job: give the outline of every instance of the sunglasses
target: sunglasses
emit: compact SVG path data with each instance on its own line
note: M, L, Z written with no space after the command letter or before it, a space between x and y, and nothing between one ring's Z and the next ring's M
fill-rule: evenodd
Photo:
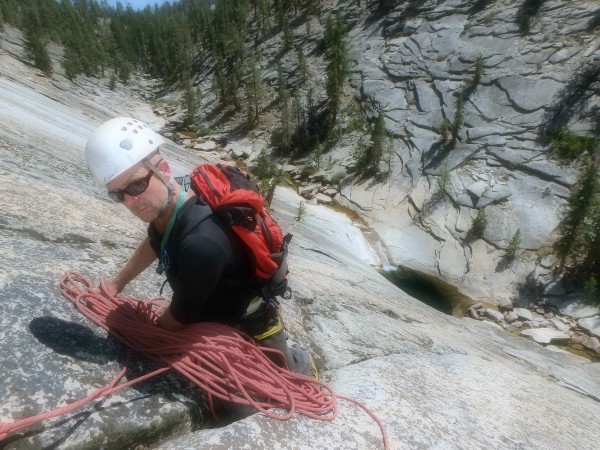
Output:
M138 196L147 190L151 179L155 172L154 167L157 167L161 160L153 167L149 165L150 171L146 176L131 183L121 190L114 190L106 192L110 198L116 202L124 202L124 195L126 194L130 196Z

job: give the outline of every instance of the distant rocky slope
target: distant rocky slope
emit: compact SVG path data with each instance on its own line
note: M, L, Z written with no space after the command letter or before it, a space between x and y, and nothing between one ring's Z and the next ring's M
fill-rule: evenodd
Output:
M600 366L550 346L546 348L506 333L493 324L443 315L410 297L388 282L370 266L362 235L348 218L318 205L308 205L305 220L295 220L301 198L288 189L278 188L273 206L275 216L294 236L290 250L291 284L295 292L293 300L285 301L286 323L293 341L309 347L316 356L323 377L338 392L363 402L381 418L388 432L391 448L596 448L600 435L595 424L600 413ZM3 309L0 318L0 422L9 422L79 400L109 381L123 366L127 352L120 344L80 315L59 293L57 280L73 268L96 280L101 273L114 274L144 233L144 226L93 184L84 162L83 145L92 129L109 117L123 114L135 115L159 128L163 119L154 116L137 91L147 89L146 81L111 93L106 79L79 79L72 85L58 71L50 80L24 63L20 34L10 29L0 34L0 188L3 203L0 221L0 283ZM76 412L17 433L0 442L1 448L12 449L183 448L237 449L242 448L347 449L382 448L381 436L375 422L351 404L340 401L338 418L329 424L300 417L281 423L257 414L227 426L215 427L200 394L176 375L167 375L125 390ZM126 294L147 297L156 295L163 280L151 268L129 287ZM164 154L185 168L199 161L198 152L171 146ZM128 380L151 369L145 358L136 355L129 366Z
M314 15L293 20L295 42L306 56L310 75L303 92L313 87L315 98L324 99L324 63L317 46L322 36L325 17L340 12L348 25L351 44L352 72L346 94L358 100L362 114L372 122L381 110L387 128L394 141L390 176L383 181L352 176L353 154L361 135L358 131L344 136L324 158L323 168L299 189L304 196L326 204L331 197L360 214L378 232L387 249L390 263L433 275L451 283L473 299L509 307L513 301L527 304L523 294L529 288L547 289L554 265L549 249L556 236L562 205L578 175L577 168L561 165L550 157L548 144L541 139L542 133L566 127L579 133L591 132L598 124L600 41L598 36L600 9L594 1L512 1L506 0L442 1L438 0L389 2L398 4L382 15L358 1L323 2L320 21ZM265 82L271 86L266 98L273 99L276 81L276 62L281 64L291 86L297 84L300 77L296 52L281 53L282 35L275 35L251 49L262 56L261 67ZM262 149L269 148L269 135L278 120L266 109L261 125L246 140L232 133L226 137L237 146L236 156L253 160ZM212 65L206 60L197 79L204 93L204 122L227 133L227 123L220 114L215 120L215 94L211 91ZM464 123L459 129L455 146L442 143L443 121L454 122L459 97L463 98ZM482 239L467 239L474 217L484 207L489 223ZM509 242L519 229L521 240L518 259L507 265L504 255ZM308 159L283 166L296 178ZM340 169L348 175L339 184L335 178Z

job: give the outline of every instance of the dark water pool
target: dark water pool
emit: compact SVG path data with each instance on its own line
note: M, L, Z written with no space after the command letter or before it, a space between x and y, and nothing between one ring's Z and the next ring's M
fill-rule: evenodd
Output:
M461 317L465 315L468 307L476 302L459 292L457 288L434 277L414 270L401 267L399 267L394 270L381 270L381 273L389 280L409 295L434 308L446 314Z

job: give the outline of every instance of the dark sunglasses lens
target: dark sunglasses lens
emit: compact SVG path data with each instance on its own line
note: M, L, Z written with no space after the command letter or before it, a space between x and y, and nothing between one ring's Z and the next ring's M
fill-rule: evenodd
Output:
M124 194L132 196L137 196L145 192L149 185L150 180L153 174L152 170L146 177L135 181L130 184L122 190L108 191L108 196L116 202L124 202Z
M122 191L109 191L108 194L109 198L116 202L123 202L124 200L124 192Z
M149 178L143 178L133 182L124 189L123 192L131 196L136 196L141 194L148 188L149 182Z

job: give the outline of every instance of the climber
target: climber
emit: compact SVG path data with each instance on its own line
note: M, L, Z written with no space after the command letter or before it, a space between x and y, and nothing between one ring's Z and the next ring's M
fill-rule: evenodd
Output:
M145 124L135 119L120 117L106 122L96 129L87 142L85 154L88 167L96 182L107 189L108 196L116 202L120 202L137 217L148 224L147 234L119 273L101 287L107 295L116 296L134 279L153 263L161 252L163 238L169 244L169 261L165 276L173 292L171 302L158 321L158 327L178 332L192 322L219 322L235 327L254 337L259 345L276 349L282 352L290 370L308 375L315 375L314 363L308 351L288 346L278 309L272 300L260 298L253 283L250 262L239 239L189 187L189 183L175 181L169 164L158 151L165 140Z

